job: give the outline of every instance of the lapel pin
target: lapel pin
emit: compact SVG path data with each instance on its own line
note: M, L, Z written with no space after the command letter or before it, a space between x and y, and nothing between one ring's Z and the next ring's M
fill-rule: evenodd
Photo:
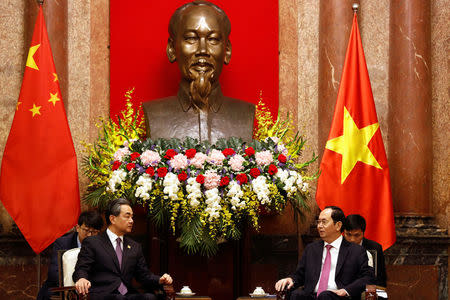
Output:
M131 249L131 246L130 245L126 246L129 248L127 249Z

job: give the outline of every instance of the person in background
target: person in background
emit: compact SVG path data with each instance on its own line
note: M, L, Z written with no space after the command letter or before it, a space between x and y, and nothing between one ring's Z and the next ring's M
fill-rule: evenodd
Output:
M376 284L383 287L386 287L386 282L387 278L386 273L385 262L382 247L380 244L372 240L365 238L364 235L366 228L366 221L362 216L357 214L348 215L344 223L344 236L347 241L360 245L367 250L374 250L377 252L376 261L377 270L376 279Z
M58 264L57 259L59 250L67 250L75 248L80 248L83 241L86 237L98 234L102 228L104 224L102 217L97 211L86 211L81 213L78 219L78 223L76 226L74 231L70 232L55 240L50 260L50 264L48 270L48 276L46 280L38 293L37 300L48 300L52 294L49 289L58 286Z

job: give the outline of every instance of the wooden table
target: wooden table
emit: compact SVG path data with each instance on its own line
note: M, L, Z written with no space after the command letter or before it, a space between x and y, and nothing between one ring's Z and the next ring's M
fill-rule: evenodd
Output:
M239 300L260 300L258 299L264 300L269 299L274 300L276 299L276 295L270 295L272 296L261 297L257 297L243 296L236 299Z
M187 296L189 297L183 296L176 296L175 299L178 300L212 300L211 297L205 296Z

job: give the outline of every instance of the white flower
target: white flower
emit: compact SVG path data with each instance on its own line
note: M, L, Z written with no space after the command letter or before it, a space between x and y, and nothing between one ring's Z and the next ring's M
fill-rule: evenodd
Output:
M186 190L188 194L187 197L190 201L190 205L195 208L196 207L200 204L199 199L201 199L202 195L201 191L201 187L200 183L198 183L194 177L190 177L187 181Z
M164 190L163 188L163 193L173 200L177 200L178 199L178 195L177 194L179 190L179 185L180 183L177 175L171 172L168 172L164 178L163 182Z
M220 199L219 193L217 188L215 188L205 191L205 195L206 199L205 202L207 205L205 212L209 215L208 219L210 222L220 217L220 212L221 208L220 203L221 197Z
M301 189L302 189L303 192L306 192L308 189L309 188L309 184L306 182L304 182Z
M289 174L290 173L286 170L282 170L281 167L276 174L276 178L277 177L279 178L281 182L283 182L288 178Z
M231 198L230 201L233 210L244 208L246 207L246 204L244 200L241 201L241 196L242 198L244 194L242 190L240 185L235 181L231 181L229 184L229 189L226 195Z
M116 186L121 184L125 179L127 174L124 170L119 169L114 171L113 171L108 183L107 190L113 193L116 192Z
M266 182L266 178L264 176L260 176L258 177L252 181L252 186L253 190L256 194L258 199L262 205L264 205L270 203L270 199L269 197L270 191Z
M148 174L142 174L135 183L139 186L138 187L135 192L135 196L138 198L142 198L144 200L148 200L150 197L149 191L150 192L152 188L152 180Z

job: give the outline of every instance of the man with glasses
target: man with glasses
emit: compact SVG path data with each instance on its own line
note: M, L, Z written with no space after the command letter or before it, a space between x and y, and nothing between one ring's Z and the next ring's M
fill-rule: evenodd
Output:
M304 251L295 273L289 277L280 280L276 283L275 287L278 292L287 289L293 290L289 298L294 300L305 299L345 299L349 297L353 299L359 299L367 284L373 283L373 270L368 265L368 259L365 250L360 246L345 240L342 235L343 227L345 216L343 212L339 207L333 206L328 206L321 212L317 221L317 227L321 240L307 245ZM301 286L304 286L303 290L294 290Z
M86 211L81 213L78 219L78 223L75 228L75 230L64 235L53 242L53 251L50 260L50 264L48 270L48 276L38 294L37 299L40 300L48 300L52 294L49 289L58 286L58 250L67 250L75 248L80 248L83 241L86 237L96 235L100 232L104 224L101 215L96 211Z

